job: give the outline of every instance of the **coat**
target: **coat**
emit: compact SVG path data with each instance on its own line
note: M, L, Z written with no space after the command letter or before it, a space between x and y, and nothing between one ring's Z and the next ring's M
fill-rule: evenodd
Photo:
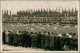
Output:
M8 34L9 38L9 43L13 43L13 37L14 39L13 34L14 33L10 33Z
M31 34L31 41L37 41L37 34Z
M6 36L5 38L6 35L4 31L2 34L2 40L5 44L6 38L5 40Z
M9 41L9 35L8 37L9 32L5 32L6 36L5 35L6 39L5 37L6 40L6 43L10 42Z
M54 47L55 46L54 43L55 45L54 40L54 35L51 35L50 38L50 47Z
M18 44L22 42L20 42L21 40L21 33L17 33L18 37Z
M18 35L16 34L14 34L14 38L13 43L17 43L18 41Z
M42 34L41 41L42 48L44 48L45 42L45 35L47 34Z
M40 34L38 34L37 38L37 42L40 43L41 43L41 41L42 35Z
M45 47L49 47L50 40L49 39L49 35L46 35L45 38Z

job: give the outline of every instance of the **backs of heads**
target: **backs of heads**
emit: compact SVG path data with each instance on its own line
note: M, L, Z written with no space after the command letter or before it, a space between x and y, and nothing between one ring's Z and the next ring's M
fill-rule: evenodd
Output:
M53 33L54 32L50 33L53 34Z
M46 31L43 32L46 33Z
M23 31L23 33L26 33L26 31Z
M73 33L73 35L76 35L76 33Z
M36 32L34 32L34 34L39 34Z
M72 35L72 33L68 33L71 35Z
M65 36L66 34L65 33L61 34Z
M18 32L21 33L21 31Z
M25 32L28 33L30 32Z
M38 33L41 34L41 32Z
M69 33L70 35L75 36L77 34L75 33Z
M9 33L12 33L12 30L8 30Z
M33 32L30 33L33 34Z
M3 30L4 33L6 30Z

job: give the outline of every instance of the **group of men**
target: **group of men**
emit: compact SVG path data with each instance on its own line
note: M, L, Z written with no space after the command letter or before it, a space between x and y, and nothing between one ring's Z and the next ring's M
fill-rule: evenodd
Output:
M62 34L58 34L53 32L48 32L44 31L43 33L39 32L33 32L21 31L11 30L13 31L8 31L4 30L2 33L2 40L3 44L7 44L13 46L20 46L24 47L28 48L26 47L40 48L47 50L55 51L54 50L60 51L65 50L65 51L68 50L78 50L78 35L75 33L71 33L65 34L67 33Z

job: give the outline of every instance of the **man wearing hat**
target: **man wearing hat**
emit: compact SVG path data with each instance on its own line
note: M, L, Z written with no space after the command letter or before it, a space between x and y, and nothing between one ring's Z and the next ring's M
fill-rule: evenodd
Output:
M40 31L37 37L37 47L40 48L41 48L41 38L42 36Z

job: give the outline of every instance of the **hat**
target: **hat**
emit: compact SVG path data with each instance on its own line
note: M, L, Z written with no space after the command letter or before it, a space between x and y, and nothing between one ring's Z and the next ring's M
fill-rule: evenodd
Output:
M68 32L66 35L69 36Z
M72 35L67 36L70 38L72 38Z
M62 37L62 34L57 35L60 37Z

